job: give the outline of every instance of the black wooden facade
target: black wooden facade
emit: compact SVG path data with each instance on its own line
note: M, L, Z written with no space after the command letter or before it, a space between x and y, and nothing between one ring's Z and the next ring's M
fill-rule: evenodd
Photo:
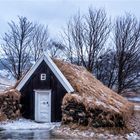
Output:
M21 110L23 117L30 119L36 119L34 118L35 114L35 92L34 90L42 89L43 90L51 90L51 122L54 122L61 121L62 114L61 109L62 100L67 91L65 89L53 73L47 65L44 60L43 60L35 71L25 84L20 91L22 95L21 94L21 98L22 110ZM41 81L40 79L40 75L41 73L45 73L46 75L46 79L45 81Z

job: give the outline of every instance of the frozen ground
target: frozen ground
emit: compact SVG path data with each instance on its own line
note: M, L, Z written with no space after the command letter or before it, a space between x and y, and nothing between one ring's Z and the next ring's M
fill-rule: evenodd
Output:
M81 131L77 129L73 130L72 128L72 130L68 127L62 127L61 128L60 123L38 123L34 121L25 119L17 119L19 120L11 121L6 121L1 123L0 126L0 139L16 139L20 140L25 139L37 140L44 139L53 139L58 138L62 139L69 138L75 139L84 138L91 138L94 140L104 140L108 139L115 140L140 140L140 137L135 132L133 133L128 134L124 136L119 135L115 135L104 133L97 133L90 130L83 130Z
M82 138L87 138L95 140L140 140L140 112L139 108L140 104L138 102L135 107L134 115L133 116L130 120L129 124L131 124L131 126L133 129L133 133L125 134L123 135L119 134L115 135L111 134L106 131L103 130L102 133L97 133L96 130L81 130L81 131L78 129L71 129L67 126L61 126L55 129L54 128L54 133L56 133L56 135L60 135L72 137L79 139L81 138L84 139Z
M2 122L0 125L0 129L3 130L11 130L9 131L14 130L26 130L41 129L45 129L50 130L54 128L56 126L60 126L60 123L38 123L34 121L25 119L21 119L13 121Z
M79 138L83 139L83 138L87 139L87 138L95 140L140 140L140 138L137 133L134 132L129 134L123 135L118 135L120 134L116 135L111 134L104 132L106 133L102 132L104 133L97 133L92 131L94 130L81 130L81 131L77 129L73 129L75 130L68 128L70 127L65 126L65 127L56 128L54 131L54 132L56 135L60 135L72 137L75 139L81 139Z
M140 140L140 138L137 133L134 132L129 134L123 135L114 135L107 133L97 133L92 131L94 130L85 130L71 129L69 127L65 126L60 126L60 123L38 123L34 121L25 119L17 119L19 120L11 121L7 121L0 123L0 139L5 139L7 140L12 139L10 140L16 139L20 140L25 139L37 140L44 139L58 139L56 138L63 139L68 139L66 138L72 139L76 139L85 138L85 139L89 138L95 140L104 140L108 139L113 140Z
M126 135L127 140L140 140L140 138L137 134L137 133L134 132Z
M38 123L30 120L24 119L18 119L20 120L13 121L9 121L0 123L0 140L28 140L26 139L35 140L40 140L61 139L65 139L65 136L61 136L55 135L52 134L52 129L57 126L60 126L60 123Z

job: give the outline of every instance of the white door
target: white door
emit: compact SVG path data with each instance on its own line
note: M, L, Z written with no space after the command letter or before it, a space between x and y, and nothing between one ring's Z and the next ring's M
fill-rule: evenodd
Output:
M51 122L51 91L49 90L36 90L35 93L35 121L40 122Z

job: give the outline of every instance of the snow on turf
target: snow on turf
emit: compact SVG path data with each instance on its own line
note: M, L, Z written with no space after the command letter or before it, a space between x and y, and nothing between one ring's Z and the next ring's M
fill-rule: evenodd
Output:
M34 129L47 129L51 130L52 129L56 126L60 126L60 123L38 123L34 121L25 119L20 119L18 120L10 121L2 122L0 125L0 129L5 130L19 130L23 129L21 130Z

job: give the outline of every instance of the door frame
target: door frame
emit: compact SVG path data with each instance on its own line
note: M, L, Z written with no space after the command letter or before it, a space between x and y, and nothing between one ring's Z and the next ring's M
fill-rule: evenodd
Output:
M45 94L43 93L48 94L49 94L49 103L50 101L49 108L49 118L48 122L51 122L51 90L43 90L37 89L39 90L34 90L35 94L35 114L34 115L35 121L40 122L45 122L40 120L39 119L38 105L38 100L39 94L43 94L41 93Z

